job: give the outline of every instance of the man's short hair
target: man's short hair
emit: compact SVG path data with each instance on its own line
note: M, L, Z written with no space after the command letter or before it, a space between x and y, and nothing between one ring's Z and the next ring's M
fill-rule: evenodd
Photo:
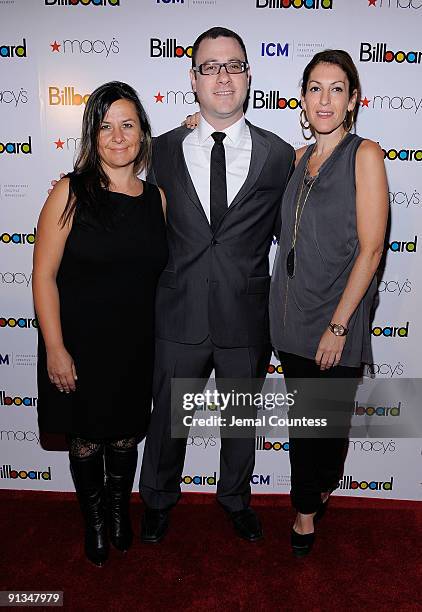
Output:
M214 27L200 34L193 44L192 53L192 67L196 67L196 58L199 46L201 42L205 39L215 39L219 37L223 37L232 38L236 40L239 44L243 52L245 57L245 61L248 61L246 49L245 45L241 37L235 32L229 29L222 27Z

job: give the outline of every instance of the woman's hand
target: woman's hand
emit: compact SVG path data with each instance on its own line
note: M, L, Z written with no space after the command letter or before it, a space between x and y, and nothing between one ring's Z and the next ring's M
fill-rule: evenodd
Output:
M193 130L195 128L198 126L200 118L200 114L201 113L197 112L191 115L187 115L186 119L183 121L181 125Z
M328 328L321 337L315 358L316 363L322 371L338 365L342 354L346 339L346 336L335 336Z
M72 358L65 348L62 347L57 349L51 349L47 351L47 368L49 377L51 382L56 385L57 389L62 392L68 393L76 390L76 386L75 382L77 379L76 369Z

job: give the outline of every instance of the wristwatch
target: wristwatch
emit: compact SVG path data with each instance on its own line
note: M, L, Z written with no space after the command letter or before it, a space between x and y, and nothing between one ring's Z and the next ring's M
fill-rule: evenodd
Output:
M339 336L345 336L348 332L350 330L341 324L339 324L331 322L328 326L329 329L334 335Z

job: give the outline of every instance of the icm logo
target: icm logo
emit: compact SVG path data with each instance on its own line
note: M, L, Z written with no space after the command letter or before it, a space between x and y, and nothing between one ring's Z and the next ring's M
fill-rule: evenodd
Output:
M91 5L96 6L120 6L120 0L45 0L45 6L76 6L80 5L85 6Z
M415 253L417 249L417 235L415 235L414 240L410 241L406 241L394 240L388 244L388 250L394 253Z
M23 245L28 244L33 245L35 241L36 235L36 228L34 228L32 233L24 234L26 233L11 233L5 232L0 235L0 243L14 245Z
M271 486L272 482L271 474L264 475L262 474L253 474L250 479L251 484L256 485L258 485Z
M303 8L308 9L333 9L333 0L256 0L256 8L259 9L285 9L292 8L299 9Z
M389 201L390 205L396 204L399 206L403 206L403 205L407 208L412 205L415 206L419 206L421 203L420 191L419 193L416 189L410 195L406 192L389 192Z
M184 47L177 42L177 39L173 38L168 38L165 40L161 40L157 38L150 38L150 57L155 58L173 58L192 57L192 45Z
M28 101L28 94L27 90L21 88L17 90L10 89L0 90L0 104L11 104L16 107L20 104L26 104Z
M10 45L6 44L0 44L0 58L22 58L27 57L27 53L26 40L27 39L23 38L22 44L14 44Z
M2 465L0 468L0 479L21 479L40 480L44 480L51 481L51 467L48 467L46 470L42 471L34 469L17 469L13 468L10 464L6 465Z
M375 95L369 99L365 96L360 102L362 108L371 108L375 110L391 110L398 111L396 110L412 111L416 115L422 106L422 98L419 99L414 97L408 96Z
M422 0L368 0L368 7L384 8L391 9L391 8L404 9L422 9Z
M365 365L366 374L370 376L379 375L392 378L396 376L402 376L404 372L405 365L400 362L395 363L397 364L389 363L384 363L380 364L374 363Z
M270 363L267 368L267 372L270 374L279 374L279 375L283 374L283 369L281 364L276 365L276 366Z
M177 104L193 104L196 102L195 95L193 91L186 91L188 92L170 90L163 94L162 94L160 90L154 95L155 103L168 104L176 105Z
M3 442L9 441L16 442L35 442L39 445L39 437L35 432L29 431L0 430L0 441Z
M11 141L4 143L0 141L0 154L9 154L14 155L23 154L25 155L32 154L32 141L30 135L27 142L17 142Z
M28 318L18 317L20 318L12 317L6 318L4 317L0 317L0 328L10 327L11 328L25 328L23 329L37 328L38 327L36 318Z
M383 293L394 294L399 296L403 293L410 293L412 290L412 283L407 278L405 281L395 280L382 280L379 285L378 289L379 293Z
M167 5L172 4L184 4L184 0L156 0L156 3L159 4L163 4Z
M110 53L117 54L119 53L119 41L114 38L110 41L100 40L90 40L86 39L82 40L77 39L69 40L71 39L66 39L59 43L57 40L50 44L51 52L55 53L72 54L78 53L79 54L89 54L104 55L108 57Z
M387 453L394 453L396 450L395 441L391 439L388 443L386 440L363 440L365 441L357 440L349 440L349 448L355 451L364 452L378 452L383 454Z
M217 479L216 471L211 476L199 475L192 476L188 475L181 476L181 484L188 485L202 486L211 485L216 485Z
M393 51L389 50L386 43L377 43L374 45L371 43L362 42L360 46L360 54L359 59L361 62L365 62L388 63L395 62L400 64L404 62L414 64L420 64L422 57L422 51L410 50L412 51L401 51L403 50Z
M0 390L0 406L14 406L37 407L37 397L31 397L25 396L23 397L18 395L18 396L7 395L5 391Z
M211 436L207 437L201 436L189 436L187 440L187 446L197 447L202 447L205 449L209 447L216 447L216 441L215 437L211 435Z
M271 441L266 439L265 436L257 436L256 441L256 451L272 451L270 450L278 451L289 451L289 441L280 442L282 441Z
M256 109L279 110L283 110L287 109L294 110L301 106L300 100L294 97L288 98L281 96L279 91L273 90L266 92L262 90L254 90L253 95L253 108Z
M407 338L409 335L409 321L406 324L400 327L395 326L388 324L384 327L378 326L374 326L371 332L373 336L378 337L382 336L389 338Z
M60 105L65 106L79 106L86 103L90 95L91 94L81 94L77 92L75 94L75 88L72 86L66 86L61 89L55 86L50 86L48 89L48 95L49 105L54 106Z
M390 477L390 480L384 481L355 480L352 476L345 475L339 482L338 488L342 490L354 490L361 489L359 490L380 491L393 490L393 476Z
M360 404L356 400L354 403L353 414L357 416L376 416L387 417L385 416L398 417L400 414L402 405L400 401L394 406L375 406Z
M12 361L12 355L8 354L1 354L0 352L0 366L7 365L5 366L10 366Z
M0 283L5 285L14 284L23 285L29 287L32 277L32 272L29 275L22 272L0 272Z
M60 136L56 141L53 141L56 150L63 150L65 149L69 151L75 152L79 146L81 139L80 137L69 137L62 140Z
M390 161L396 161L394 160L403 161L413 161L422 162L422 149L400 149L392 148L388 150L383 148L384 158Z
M261 42L261 56L264 57L266 56L271 57L289 57L289 43L282 43L278 42L276 43L272 42L266 43L268 42Z

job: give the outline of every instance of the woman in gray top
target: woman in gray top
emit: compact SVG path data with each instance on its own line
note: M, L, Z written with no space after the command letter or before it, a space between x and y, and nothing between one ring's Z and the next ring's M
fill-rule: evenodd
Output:
M304 70L301 95L302 106L301 119L302 128L310 131L316 142L297 151L295 171L285 192L282 207L282 228L279 246L274 266L270 297L270 314L272 342L279 355L288 387L290 378L342 378L354 381L347 392L355 390L362 363L372 362L370 339L370 312L376 290L375 275L383 250L388 211L388 190L382 151L378 144L350 133L357 114L361 91L358 73L352 59L345 51L327 50L315 55ZM291 491L292 502L298 513L291 533L293 552L301 557L310 551L314 540L314 518L321 513L330 493L337 485L342 473L347 438L304 438L290 431Z

